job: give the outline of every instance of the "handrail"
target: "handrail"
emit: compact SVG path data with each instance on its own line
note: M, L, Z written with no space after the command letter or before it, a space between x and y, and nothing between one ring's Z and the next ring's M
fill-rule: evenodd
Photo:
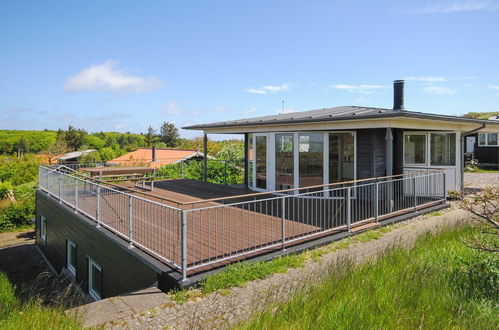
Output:
M223 200L238 199L250 197L264 196L264 195L284 193L303 190L336 186L360 183L371 181L376 181L407 176L413 176L418 174L441 173L442 170L429 169L425 170L415 171L408 173L393 175L354 180L333 183L286 189L253 193L236 195L206 199L202 199L186 202L175 200L176 199L162 197L154 194L148 193L132 188L110 183L102 180L81 175L79 175L87 180L91 180L97 183L117 188L122 189L144 195L153 198L174 203L180 206L192 205L201 203L214 202Z
M441 170L423 170L419 171L416 171L409 173L387 176L369 178L356 180L346 181L341 182L310 186L295 188L291 188L279 190L254 193L246 194L236 195L225 197L221 197L209 199L205 199L187 202L180 203L180 205L190 205L198 203L209 202L230 199L236 199L248 197L263 196L261 195L275 194L294 191L298 191L308 189L312 189L333 186L349 184L360 183L368 181L375 181L392 178L408 176L411 176L423 173L425 174L430 173L441 173Z

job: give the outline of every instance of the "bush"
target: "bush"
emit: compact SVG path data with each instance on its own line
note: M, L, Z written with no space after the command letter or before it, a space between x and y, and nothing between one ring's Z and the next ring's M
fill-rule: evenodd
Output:
M0 200L6 199L8 196L9 191L13 189L12 184L9 182L0 182Z
M499 256L497 253L477 252L477 257L471 260L461 259L461 266L455 273L455 282L458 287L466 292L470 296L494 298L497 298L499 291Z
M35 202L15 202L17 203L12 203L7 206L0 211L0 231L12 229L16 227L20 227L30 225L35 212Z
M13 188L14 195L17 201L34 201L36 189L37 189L37 182L29 182L17 186Z

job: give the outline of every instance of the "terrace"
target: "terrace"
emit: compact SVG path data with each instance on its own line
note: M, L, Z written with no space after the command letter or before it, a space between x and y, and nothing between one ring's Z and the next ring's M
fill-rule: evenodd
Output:
M444 204L446 199L445 173L433 170L417 171L399 175L365 179L256 193L243 185L221 185L185 179L164 179L144 178L139 185L121 169L121 181L115 176L112 183L87 176L63 166L40 166L39 171L39 184L40 190L92 220L95 226L105 228L128 242L130 248L137 248L156 258L181 274L183 279L229 263L267 253L281 250L339 232L353 232L377 226L380 221Z

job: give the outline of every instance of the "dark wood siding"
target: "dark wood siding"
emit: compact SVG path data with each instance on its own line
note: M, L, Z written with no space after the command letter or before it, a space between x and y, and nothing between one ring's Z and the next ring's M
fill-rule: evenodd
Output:
M385 139L386 129L366 129L362 130L357 130L357 179L371 178L372 177L384 176L386 172L386 148Z
M59 274L66 265L66 240L70 239L77 245L77 275L76 282L88 293L88 261L87 257L91 258L102 267L103 283L103 298L117 295L136 290L152 285L158 280L158 271L151 267L134 253L128 251L125 243L119 244L116 239L112 239L100 230L98 230L84 218L53 199L42 192L38 191L37 196L37 244ZM46 243L39 238L39 225L41 214L47 218L47 238Z
M468 136L475 136L475 143L474 150L473 154L475 159L478 159L480 167L488 168L492 168L496 169L499 168L499 147L482 147L478 145L478 134ZM465 149L466 147L466 137L465 139Z

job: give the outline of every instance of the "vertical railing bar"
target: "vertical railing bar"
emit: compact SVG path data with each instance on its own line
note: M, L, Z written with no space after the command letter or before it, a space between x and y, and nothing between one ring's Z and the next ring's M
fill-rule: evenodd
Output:
M129 248L133 248L133 201L132 196L129 196Z
M281 235L282 247L282 251L285 251L285 214L286 208L285 197L282 197L281 206L282 207L281 212Z
M351 202L350 204L351 198L351 186L347 187L346 204L347 202L347 226L348 232L351 232Z
M181 241L182 239L181 252L182 264L181 268L182 274L182 281L185 281L187 278L187 230L186 211L182 209L181 217L182 221L181 219L182 224L181 225Z

